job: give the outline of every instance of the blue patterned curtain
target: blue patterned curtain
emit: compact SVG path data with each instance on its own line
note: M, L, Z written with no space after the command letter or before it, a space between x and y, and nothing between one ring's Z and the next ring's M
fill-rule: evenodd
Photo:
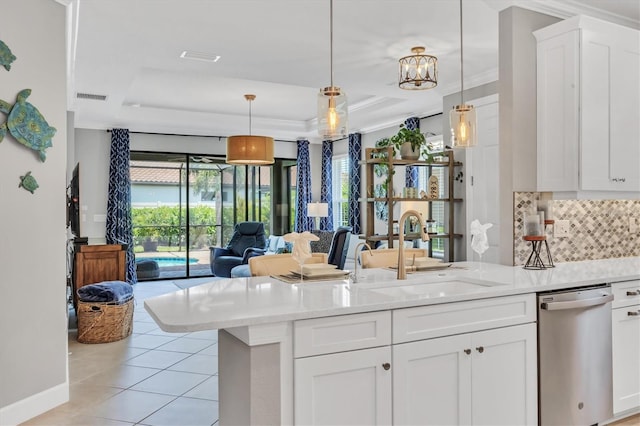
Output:
M133 247L131 212L131 191L129 166L130 150L129 133L128 129L113 129L111 133L110 165L109 176L106 230L106 244L127 244L126 262L127 266L126 279L130 284L135 284L137 280Z
M297 195L296 206L295 229L296 232L312 231L313 227L313 218L308 217L307 212L307 205L312 201L311 192L310 159L309 152L309 140L297 140Z
M414 166L407 166L405 169L405 187L418 187L418 168ZM405 127L410 130L419 129L420 125L420 121L419 117L411 117L405 120Z
M361 160L362 146L360 133L349 134L348 145L349 167L349 192L348 196L349 214L349 226L353 227L352 234L358 234L361 232L361 227L360 202L359 204L361 181L359 160Z
M334 229L333 220L332 188L332 168L333 146L332 141L323 141L322 146L322 165L321 198L321 202L328 204L328 216L320 219L320 230L332 231Z

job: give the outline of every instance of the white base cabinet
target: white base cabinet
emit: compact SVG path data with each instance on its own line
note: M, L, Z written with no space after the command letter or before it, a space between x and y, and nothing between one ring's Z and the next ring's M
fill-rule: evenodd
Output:
M640 281L631 281L627 282L615 283L612 286L615 297L612 312L613 376L613 402L614 414L618 415L626 411L640 409Z
M511 425L537 425L537 346L535 316L535 295L517 295L489 299L296 321L293 326L294 378L294 417L296 425Z
M391 382L392 373L390 369L391 350L388 346L298 359L294 360L295 414L295 422L299 425L389 425L392 421L391 413L392 405Z
M393 376L393 425L537 425L536 327L534 323L401 344L393 346L394 371Z

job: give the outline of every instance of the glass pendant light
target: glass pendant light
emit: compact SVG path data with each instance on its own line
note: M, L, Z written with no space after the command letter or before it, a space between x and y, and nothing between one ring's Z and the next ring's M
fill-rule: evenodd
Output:
M229 136L227 139L227 150L226 163L236 165L249 165L254 166L274 164L274 141L272 137L251 135L251 102L257 97L252 94L247 94L243 96L249 103L249 135L243 135Z
M461 83L461 89L460 93L461 101L460 105L456 105L450 112L451 141L454 148L461 148L472 147L477 144L477 128L476 111L473 105L464 103L464 84L463 61L463 35L462 4L462 0L460 0L460 41Z
M333 0L330 1L330 86L320 89L318 97L318 134L325 140L332 140L346 137L348 132L348 106L346 94L338 87L333 85Z

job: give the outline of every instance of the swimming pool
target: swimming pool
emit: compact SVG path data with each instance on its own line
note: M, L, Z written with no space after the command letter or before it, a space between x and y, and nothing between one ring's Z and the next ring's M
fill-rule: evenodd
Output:
M144 260L153 260L157 262L159 267L181 266L185 266L186 262L186 258L170 257L141 257L136 259L137 261ZM194 264L198 262L198 258L188 258L189 264Z

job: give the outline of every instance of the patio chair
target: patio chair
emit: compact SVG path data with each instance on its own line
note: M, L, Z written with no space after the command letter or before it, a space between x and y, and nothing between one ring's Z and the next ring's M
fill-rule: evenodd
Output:
M241 222L236 224L232 237L226 248L216 247L210 247L210 260L211 270L214 275L218 277L231 277L231 270L236 266L243 264L247 264L250 257L264 254L267 242L264 230L264 224L260 222Z

